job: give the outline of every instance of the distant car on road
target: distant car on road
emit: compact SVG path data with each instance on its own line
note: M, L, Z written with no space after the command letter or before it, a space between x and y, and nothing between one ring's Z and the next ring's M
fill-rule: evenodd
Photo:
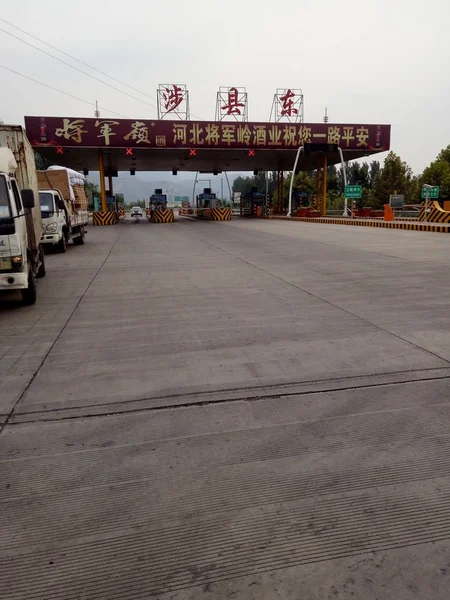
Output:
M136 216L142 217L143 215L142 209L140 207L136 206L131 208L131 217Z

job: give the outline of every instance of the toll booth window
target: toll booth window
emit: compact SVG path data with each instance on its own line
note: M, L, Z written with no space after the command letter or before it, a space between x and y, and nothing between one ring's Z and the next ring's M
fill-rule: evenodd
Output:
M9 196L8 189L6 183L5 178L0 176L0 219L11 219L11 213L9 201Z
M12 179L11 184L13 193L17 211L17 214L21 214L22 209L22 205L20 195L17 186L16 182Z

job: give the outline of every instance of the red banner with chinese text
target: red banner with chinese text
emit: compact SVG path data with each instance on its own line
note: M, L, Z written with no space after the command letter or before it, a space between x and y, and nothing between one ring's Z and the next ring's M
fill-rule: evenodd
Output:
M307 144L336 144L343 149L375 151L389 150L390 144L390 125L338 124L310 123L274 123L183 121L79 118L75 117L30 117L24 117L27 136L33 146L107 147L164 148L227 148L292 149Z

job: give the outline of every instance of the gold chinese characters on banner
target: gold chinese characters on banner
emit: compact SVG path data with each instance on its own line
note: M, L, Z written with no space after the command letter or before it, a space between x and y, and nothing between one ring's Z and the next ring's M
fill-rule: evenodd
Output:
M380 150L389 148L390 134L390 126L371 125L315 124L228 122L218 122L147 120L58 118L26 117L26 127L33 145L89 146L94 147L136 147L175 148L179 147L214 148L234 148L291 149L307 144L336 145L343 149L364 150Z

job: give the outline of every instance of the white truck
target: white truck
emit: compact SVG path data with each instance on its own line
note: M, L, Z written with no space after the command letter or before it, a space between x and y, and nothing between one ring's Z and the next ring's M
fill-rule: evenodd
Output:
M36 278L45 276L45 268L43 246L39 243L42 231L41 215L38 200L38 190L34 154L30 144L21 126L0 124L0 291L20 290L24 304L30 305L36 303Z
M41 238L41 243L56 249L61 253L65 252L67 243L72 240L75 245L82 245L85 241L85 228L88 223L87 201L84 190L84 179L82 175L65 168L53 167L45 171L38 171L39 200L43 225L43 230ZM71 186L71 179L72 173L79 185Z

